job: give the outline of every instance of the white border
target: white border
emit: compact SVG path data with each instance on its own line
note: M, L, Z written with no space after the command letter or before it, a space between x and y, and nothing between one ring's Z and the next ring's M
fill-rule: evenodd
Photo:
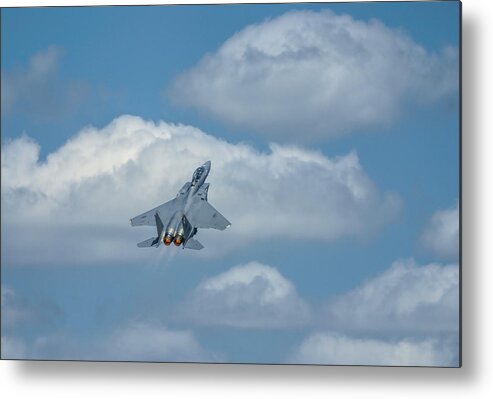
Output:
M463 369L382 368L210 365L146 364L62 362L24 362L0 361L0 395L5 398L142 398L151 397L167 398L215 398L219 397L248 398L278 397L289 398L393 398L489 398L493 389L493 322L493 261L489 247L492 243L493 209L493 168L492 83L493 17L491 0L463 0L463 236ZM1 6L80 5L102 4L96 1L53 1L2 0ZM105 4L139 4L134 1L105 1ZM163 4L163 2L148 0L140 4ZM202 2L181 0L181 4Z

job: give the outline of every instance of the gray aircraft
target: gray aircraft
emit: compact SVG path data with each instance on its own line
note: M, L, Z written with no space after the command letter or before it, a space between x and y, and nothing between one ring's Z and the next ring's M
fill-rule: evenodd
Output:
M200 250L204 246L194 238L199 228L211 228L223 230L230 226L230 222L211 205L207 201L209 183L204 183L211 169L211 162L208 161L194 171L191 181L184 184L175 198L129 220L132 226L156 226L158 236L146 240L137 244L138 247L159 247L162 242L168 247L172 242L177 246L181 245L185 248Z

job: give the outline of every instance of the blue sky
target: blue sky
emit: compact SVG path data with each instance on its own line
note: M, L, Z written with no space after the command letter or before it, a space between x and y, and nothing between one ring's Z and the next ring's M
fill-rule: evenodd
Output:
M458 109L458 2L425 3L303 4L257 5L2 9L2 217L2 345L13 357L125 359L124 349L110 348L108 341L136 349L126 358L148 360L206 360L210 361L456 365L457 361L457 271L459 114ZM171 198L199 164L210 158L212 163L210 201L232 221L232 230L200 233L207 248L200 255L137 249L134 244L154 232L130 228L127 219ZM337 311L360 300L362 312L380 322L373 326L347 322ZM351 358L354 347L383 354L374 360ZM376 290L401 286L377 298L363 293L375 285ZM332 353L340 337L346 337L347 355ZM411 345L415 357L402 359L402 345ZM382 300L407 306L382 311ZM444 318L441 329L432 326L430 315ZM296 316L286 311L300 308ZM416 299L408 305L406 295Z

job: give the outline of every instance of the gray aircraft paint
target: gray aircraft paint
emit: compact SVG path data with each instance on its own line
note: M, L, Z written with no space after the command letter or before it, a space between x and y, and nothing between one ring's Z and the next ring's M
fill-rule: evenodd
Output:
M211 228L223 230L230 226L230 222L211 205L207 202L207 197L209 186L205 181L211 169L211 162L207 161L195 170L191 181L184 184L175 198L135 217L129 220L132 226L156 226L157 232L157 237L152 237L137 244L138 247L159 247L161 243L168 245L174 242L177 246L181 245L185 248L200 250L204 246L198 241L193 239L199 228Z

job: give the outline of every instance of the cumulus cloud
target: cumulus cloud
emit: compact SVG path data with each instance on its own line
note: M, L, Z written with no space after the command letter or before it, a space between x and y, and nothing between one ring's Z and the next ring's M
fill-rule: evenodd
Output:
M30 58L27 68L16 68L10 71L2 72L2 81L1 94L3 115L20 114L29 116L44 121L72 112L86 98L90 87L82 81L63 81L58 74L58 66L65 50L55 45L39 51Z
M450 265L430 264L419 267L412 259L395 261L389 269L348 292L333 298L321 308L313 318L318 330L307 335L287 359L288 362L301 363L334 364L455 367L459 362L459 289L458 266L454 264Z
M281 275L277 269L257 262L252 262L247 264L234 267L216 276L206 279L195 290L182 308L186 318L194 322L209 325L220 325L241 328L283 328L302 325L306 324L309 318L309 309L307 304L299 297L293 284Z
M434 366L438 367L457 366L456 352L453 346L445 342L431 339L419 340L411 340L407 339L395 341L389 341L355 338L333 333L314 333L305 339L289 361L295 363L346 365L375 365L398 366Z
M171 362L203 362L224 361L223 355L205 351L191 331L171 329L159 323L137 322L132 322L118 327L111 334L94 336L89 340L81 340L67 331L59 330L46 335L41 335L27 339L10 335L2 335L2 359L38 359L61 360L93 360L116 361L148 361Z
M457 366L459 361L458 345L459 313L458 266L437 264L417 265L413 259L395 261L389 269L348 292L331 299L322 307L306 303L297 293L294 285L279 273L275 268L255 262L234 267L218 275L201 282L179 309L187 320L201 325L263 329L298 327L314 331L308 334L285 360L290 363L344 364L412 366Z
M457 202L455 207L447 209L439 210L432 216L421 237L421 241L424 247L431 251L436 255L446 259L457 259L459 254L459 206Z
M300 141L327 138L356 131L382 127L392 122L408 107L417 103L429 104L457 93L458 79L458 48L448 46L437 52L428 51L401 30L389 28L377 20L363 21L326 10L320 12L302 11L290 12L259 24L250 25L231 37L215 52L204 56L197 65L181 74L173 81L168 94L176 103L193 107L219 120L236 127L260 132L272 138Z
M208 159L212 160L209 201L233 223L226 232L201 231L198 237L207 247L198 256L215 255L258 240L279 239L331 241L343 237L367 237L394 218L400 207L400 199L394 194L382 193L365 173L355 152L330 159L318 152L297 147L272 144L268 152L260 152L248 145L229 143L189 126L150 122L131 116L121 116L102 128L86 127L43 161L39 159L39 145L26 135L2 145L2 264L71 264L145 259L152 252L136 248L135 243L156 233L152 228L130 229L128 219L174 197L196 167Z
M223 355L206 351L197 340L192 331L181 329L172 329L160 322L152 321L130 321L116 327L109 333L103 334L99 333L82 340L65 328L59 325L45 315L51 315L52 310L49 304L42 300L37 304L26 302L8 287L2 285L1 312L2 320L1 343L1 356L5 359L63 359L86 360L122 360L145 361L222 361Z
M101 351L92 355L92 359L108 360L161 361L197 362L212 361L221 361L220 355L215 354L205 351L196 339L191 331L187 330L172 330L160 324L150 323L138 323L131 323L116 330L108 337L97 345L101 347Z
M422 266L416 264L413 259L395 261L392 266L381 274L367 281L358 287L330 301L327 305L322 323L333 329L371 333L377 332L381 334L402 333L406 334L457 333L459 325L459 280L458 267L455 263L450 265L430 264Z

